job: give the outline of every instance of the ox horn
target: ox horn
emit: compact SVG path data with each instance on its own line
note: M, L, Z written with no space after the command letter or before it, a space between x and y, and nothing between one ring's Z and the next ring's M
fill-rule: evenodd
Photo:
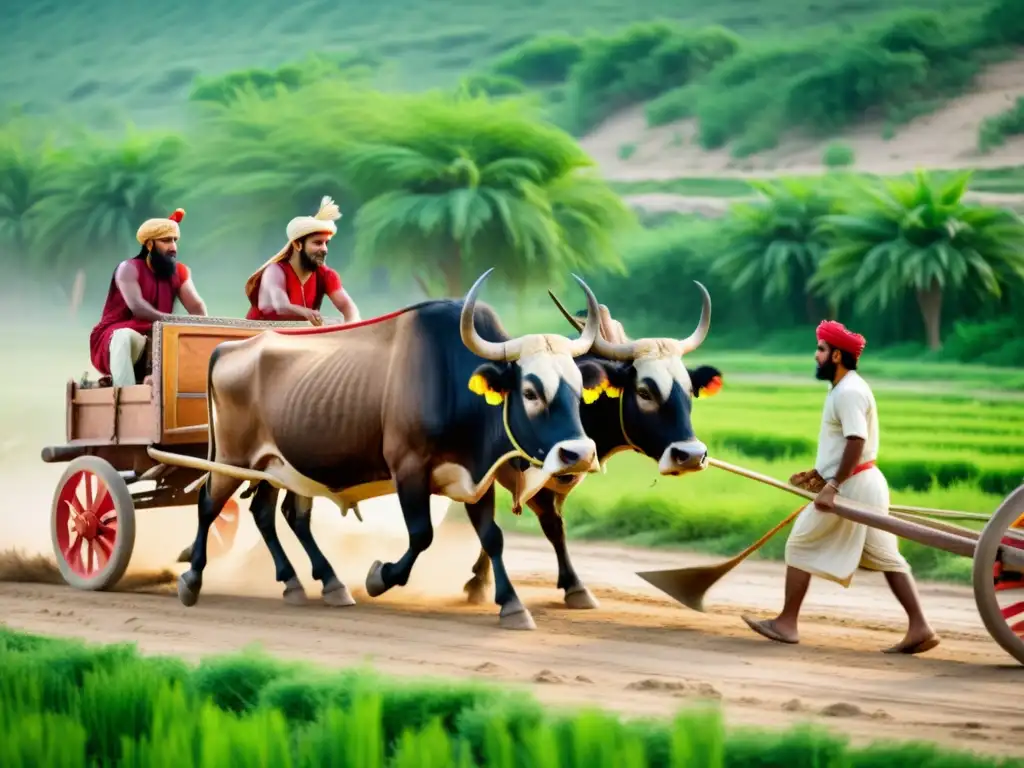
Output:
M584 322L570 313L564 306L553 292L549 288L548 292L549 296L563 315L578 331L582 331L585 326Z
M678 356L694 352L704 341L710 328L711 300L709 293L703 284L698 281L694 281L702 294L702 309L698 326L690 336L678 342Z
M608 342L600 332L593 346L593 350L598 356L613 360L628 361L633 359L635 352L635 342L620 344ZM555 295L549 289L548 294L566 319L579 330L583 329L583 323L569 312Z
M482 274L472 286L466 296L460 319L460 329L462 341L471 352L487 360L512 362L518 359L522 344L521 340L515 338L505 342L494 342L483 339L476 330L474 324L477 296L483 283L495 269L492 267Z
M600 328L601 316L599 302L587 284L578 276L573 274L573 278L577 281L584 291L587 297L588 311L587 320L579 338L572 341L571 353L574 358L588 353L600 337Z

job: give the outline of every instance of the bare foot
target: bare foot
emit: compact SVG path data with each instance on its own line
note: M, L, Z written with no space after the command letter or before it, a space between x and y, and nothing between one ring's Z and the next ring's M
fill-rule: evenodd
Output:
M746 616L741 616L745 623L753 630L764 637L773 641L786 644L797 644L799 640L798 632L788 632L779 628L777 624L777 620L763 620L759 621Z
M940 640L937 634L930 630L921 633L907 634L901 642L884 650L883 653L892 654L901 654L914 655L926 652L934 648L940 644Z

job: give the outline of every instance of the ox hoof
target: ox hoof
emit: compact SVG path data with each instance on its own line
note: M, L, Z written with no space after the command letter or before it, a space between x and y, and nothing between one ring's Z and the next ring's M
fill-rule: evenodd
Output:
M347 587L336 578L334 578L325 584L322 593L322 599L325 604L332 607L347 607L357 604Z
M502 629L519 630L536 630L536 625L530 613L518 598L514 598L501 607L499 622Z
M296 576L286 582L283 597L287 604L295 606L301 606L307 604L307 597L304 588Z
M365 587L368 594L372 597L377 597L387 591L387 587L384 581L382 573L383 563L378 560L372 564L365 581Z
M464 584L463 591L467 594L467 603L477 605L482 604L487 601L486 585L475 577Z
M193 571L189 570L180 576L177 583L177 589L179 600L185 607L192 607L197 603L201 587L201 577Z
M568 608L584 610L589 609L595 609L599 607L600 603L587 587L580 585L566 591L564 599L565 604Z

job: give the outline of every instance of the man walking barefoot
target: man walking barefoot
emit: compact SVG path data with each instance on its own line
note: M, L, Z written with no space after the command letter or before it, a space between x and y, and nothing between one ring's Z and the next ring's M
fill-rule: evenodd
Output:
M835 321L825 321L817 327L816 378L832 382L824 405L815 468L792 476L790 483L819 493L798 515L786 547L785 603L782 610L775 619L759 621L743 615L744 621L756 632L776 642L794 644L799 641L798 624L799 612L813 574L849 587L857 567L884 572L888 585L907 613L909 625L903 641L883 651L889 653L919 654L938 646L939 638L925 619L908 563L899 551L896 535L850 521L834 513L835 494L887 511L890 503L887 480L875 464L879 446L878 414L872 390L855 369L866 340Z

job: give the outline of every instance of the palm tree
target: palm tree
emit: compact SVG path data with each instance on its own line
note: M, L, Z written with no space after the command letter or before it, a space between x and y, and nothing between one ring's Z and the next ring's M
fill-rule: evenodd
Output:
M53 190L57 179L55 172L55 154L48 136L39 141L32 138L32 126L18 122L5 127L0 134L0 251L8 252L29 265L34 260L29 248L34 239L32 224L39 206Z
M177 200L168 183L170 171L182 151L183 142L175 136L144 134L130 129L124 142L111 143L93 136L83 136L73 146L59 151L59 181L32 211L36 222L34 244L39 253L45 253L48 263L58 268L71 266L80 267L103 263L112 266L138 248L134 235L141 222L153 216L167 215L176 208Z
M1002 209L965 203L962 199L972 173L959 173L942 184L921 170L911 179L885 180L877 184L864 182L851 196L845 213L822 217L821 232L832 238L832 244L810 286L837 302L852 298L856 312L882 310L908 291L914 291L921 313L930 350L941 349L941 312L944 294L967 289L982 298L1000 297L1006 284L1024 279L1024 223L1016 214Z
M342 238L354 227L356 260L369 267L407 275L428 295L460 295L465 289L464 279L494 265L509 286L518 288L553 276L559 282L568 267L621 268L613 236L636 221L630 208L590 171L594 164L569 135L530 116L523 101L506 98L495 100L458 93L392 94L334 81L323 81L270 97L252 91L239 94L231 106L201 105L198 139L181 171L182 178L202 178L194 189L195 195L245 207L246 221L266 221L270 229L250 236L279 239L284 220L314 205L322 194L332 194L345 214L338 228Z
M807 290L807 284L827 248L826 239L815 230L821 217L835 211L835 198L828 185L797 179L782 179L773 181L749 181L750 185L764 196L758 202L733 204L723 226L721 252L714 264L715 273L731 279L732 290L739 292L755 285L765 303L789 299L805 302L808 320L818 320L818 311L813 297Z
M534 282L561 281L567 268L623 269L616 248L616 236L636 224L634 214L606 184L590 173L593 163L569 135L528 116L522 102L436 93L390 98L390 119L379 125L372 137L358 141L343 162L344 175L363 204L356 217L356 258L370 264L386 258L388 265L412 275L428 295L464 293L467 278L493 265L507 285L519 291Z

